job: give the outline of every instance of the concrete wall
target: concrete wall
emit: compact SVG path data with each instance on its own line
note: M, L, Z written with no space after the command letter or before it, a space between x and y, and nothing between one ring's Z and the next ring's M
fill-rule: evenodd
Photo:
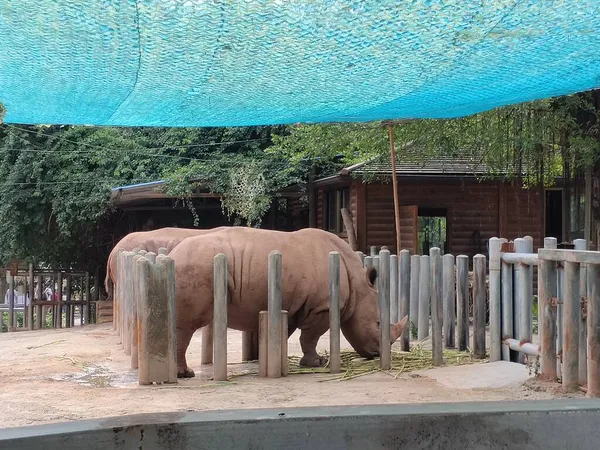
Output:
M61 424L0 430L0 449L22 450L27 449L62 450L97 449L115 450L120 449L158 450L217 449L221 450L304 449L317 450L358 449L501 449L596 449L600 447L600 400L565 400L538 402L495 402L347 407L334 407L270 410L249 410L196 413L149 414Z

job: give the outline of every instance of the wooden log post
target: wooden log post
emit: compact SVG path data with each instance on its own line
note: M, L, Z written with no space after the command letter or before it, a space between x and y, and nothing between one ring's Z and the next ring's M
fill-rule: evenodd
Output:
M417 255L412 255L410 259L410 306L409 310L410 314L410 327L416 330L418 326L419 302L419 289L420 267L421 256Z
M455 268L455 259L453 255L449 254L445 254L443 257L443 298L444 306L443 310L444 314L443 321L444 347L451 349L456 348L455 327L456 320L455 313L456 309Z
M27 284L28 286L28 298L29 304L28 306L26 300L27 322L27 326L28 330L34 330L34 292L34 268L32 263L30 263L28 269L28 280Z
M227 284L228 274L227 259L224 254L220 253L214 256L214 307L213 312L214 334L213 338L214 370L214 381L227 381L227 306L228 288Z
M43 307L40 302L36 307L36 316L35 325L34 329L38 330L43 328L45 320L44 314ZM41 302L43 294L43 278L40 274L36 278L37 284L37 288L36 290L37 294L36 296L38 301Z
M399 265L400 264L398 279L399 279L399 311L396 320L393 320L394 323L402 319L406 316L410 316L410 288L411 266L410 268L411 258L409 250L402 250L400 253ZM410 351L410 326L406 326L404 331L400 338L401 346L402 351Z
M269 253L268 268L268 310L269 314L268 337L268 378L279 378L281 375L281 330L282 326L281 321L282 299L282 256L279 251L275 250Z
M486 325L485 321L486 317L486 256L479 254L474 256L473 261L473 273L474 277L473 296L474 300L473 305L473 326L474 330L473 349L474 357L482 359L486 357Z
M515 337L514 328L513 279L514 269L513 265L502 260L501 264L502 290L502 340L509 338ZM502 361L512 361L516 360L516 355L510 349L508 345L502 345Z
M431 272L431 306L432 340L432 358L434 366L441 366L443 362L442 322L442 287L440 284L442 268L442 261L441 250L436 247L430 248Z
M557 353L556 349L557 335L557 306L556 301L557 277L556 262L545 260L540 260L538 264L538 304L539 318L538 318L540 337L540 366L541 376L545 379L553 382L557 380ZM557 244L556 238L545 238L544 243L544 248L556 248Z
M501 282L501 239L494 237L489 240L489 311L490 333L490 362L500 361L502 354L502 347L501 292L502 287Z
M155 383L177 382L175 334L175 278L174 265L172 259L165 257L155 264L151 263L147 258L143 257L137 261L137 275L139 279L140 294L138 300L139 336L138 345L139 358L138 381L140 385Z
M418 326L418 340L421 341L425 339L429 336L430 301L430 269L431 271L430 262L430 258L427 254L420 257L420 269L419 292Z
M8 276L8 331L15 331L17 323L16 324L15 309L14 311L15 305L14 287L15 283L13 274L8 273L7 278Z
M338 373L341 371L340 334L341 321L340 310L340 257L339 253L334 251L329 253L329 301L330 355L330 359L329 363L330 373Z
M391 370L391 338L390 315L390 254L389 250L381 250L379 254L379 260L381 272L379 280L380 280L378 293L380 310L380 366L382 370Z
M563 367L562 382L564 390L568 392L574 392L578 390L579 378L579 343L580 305L580 294L579 290L580 278L580 270L579 263L565 262L565 288L564 311L563 350Z
M287 377L289 371L288 358L288 311L282 309L281 314L281 325L282 323L281 332L281 377Z
M201 351L201 364L204 365L213 364L213 336L214 324L212 320L210 323L205 326L202 330Z
M588 284L588 298L587 321L588 332L587 335L588 340L587 379L588 384L587 393L588 397L596 398L600 397L600 264L588 264L587 268Z
M398 321L398 317L400 305L399 290L399 278L398 255L391 255L390 258L390 320L394 323Z
M587 264L580 264L580 312L579 337L579 383L582 387L587 385L587 336L586 315L588 306L587 299ZM577 239L573 241L574 246L574 250L587 250L587 243L585 239Z
M268 311L261 311L259 314L259 320L258 343L259 351L258 349L259 369L259 377L266 378L268 374Z
M456 284L457 318L457 346L459 351L466 351L469 346L469 260L467 255L459 255L456 259L456 269L457 277Z

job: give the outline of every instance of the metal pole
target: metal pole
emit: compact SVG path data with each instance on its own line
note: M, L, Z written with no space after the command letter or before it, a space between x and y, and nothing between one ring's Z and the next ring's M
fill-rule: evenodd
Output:
M540 363L541 375L546 379L552 381L557 381L557 357L556 347L557 325L556 321L557 309L555 294L557 285L557 276L556 263L552 261L540 260L538 267L538 300L540 343L541 354ZM544 248L556 248L557 244L556 238L544 238Z
M382 370L391 370L391 351L390 306L390 283L389 276L390 254L389 250L381 250L379 254L381 273L379 287L380 323L380 366Z
M588 331L588 353L587 366L588 370L587 377L588 385L587 396L596 398L600 396L600 265L596 264L589 264L587 267L587 273L589 282L587 323Z
M399 310L396 320L393 320L394 324L398 320L402 319L406 316L410 316L410 267L411 259L409 250L402 250L400 253L399 292L400 295ZM410 339L410 328L408 325L401 336L401 349L404 351L409 351L410 347L409 343Z
M485 287L486 267L486 256L479 254L474 256L473 261L473 273L474 277L473 296L474 300L473 305L473 326L474 330L473 353L476 358L485 358L486 352L485 337L486 326L485 322L486 314L486 291Z
M422 255L420 262L419 300L418 325L418 340L421 341L425 339L429 336L430 301L430 257L427 255Z
M579 384L583 386L587 385L587 338L586 315L586 311L589 306L587 302L587 264L580 264L580 304L579 345ZM585 239L577 239L573 241L574 246L574 250L587 250L587 244Z
M269 253L268 268L268 310L269 314L268 337L268 378L277 378L281 377L281 327L282 293L282 256L279 251L275 250Z
M456 257L457 273L456 291L457 301L457 314L458 318L457 323L458 350L462 351L466 351L469 346L469 269L469 260L467 255L460 255Z
M500 262L501 240L493 236L489 241L489 300L490 304L489 308L490 332L490 361L492 362L501 360L502 345L501 314L501 276L500 272L501 266Z
M419 288L420 266L420 255L412 255L410 259L410 306L409 310L410 314L410 321L411 326L417 329L418 322L419 304Z
M443 364L442 329L442 301L440 281L440 276L442 269L442 260L440 248L434 247L430 249L431 269L431 311L432 333L432 358L434 366L439 366Z
M227 284L228 274L227 259L224 254L220 253L214 256L214 282L213 286L214 290L213 320L214 326L213 344L214 372L214 381L227 381L227 306L228 288Z
M340 340L340 328L341 324L340 319L340 257L339 253L334 251L329 253L329 308L330 330L330 359L329 363L330 369L330 373L339 373L341 369Z
M445 348L456 348L455 329L455 321L456 323L455 310L456 306L455 301L456 297L455 282L455 259L453 255L449 254L445 254L443 257L443 287L444 309L443 307L444 317L443 321Z
M568 392L573 392L578 390L579 373L579 335L580 313L580 297L579 292L580 272L579 263L565 262L565 296L564 303L563 370L562 384L564 389Z

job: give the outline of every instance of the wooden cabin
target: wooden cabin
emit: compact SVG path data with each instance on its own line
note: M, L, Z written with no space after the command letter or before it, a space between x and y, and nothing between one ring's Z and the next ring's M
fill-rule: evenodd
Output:
M472 255L479 253L487 254L487 239L497 236L512 239L529 235L533 237L535 248L540 247L545 236L553 236L562 241L565 237L565 226L562 189L525 189L519 183L487 178L490 171L485 165L474 161L449 158L429 161L425 165L399 161L396 170L400 204L401 246L415 254L428 254L429 247L438 246L446 253ZM315 181L316 226L347 238L339 209L346 207L351 211L359 250L366 252L372 246L387 246L392 252L396 252L395 223L391 163L366 162L344 168L338 174Z

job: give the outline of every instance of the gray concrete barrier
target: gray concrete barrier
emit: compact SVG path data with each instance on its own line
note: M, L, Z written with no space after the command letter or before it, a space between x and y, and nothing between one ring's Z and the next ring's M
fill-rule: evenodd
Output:
M567 448L596 449L600 440L600 429L596 426L600 419L600 400L560 400L532 402L493 402L331 407L292 409L150 414L0 430L0 450L29 450L42 448L46 450L123 450L127 449L168 450L217 449L221 450L272 449L350 450L359 449L490 449L495 448L561 450Z

